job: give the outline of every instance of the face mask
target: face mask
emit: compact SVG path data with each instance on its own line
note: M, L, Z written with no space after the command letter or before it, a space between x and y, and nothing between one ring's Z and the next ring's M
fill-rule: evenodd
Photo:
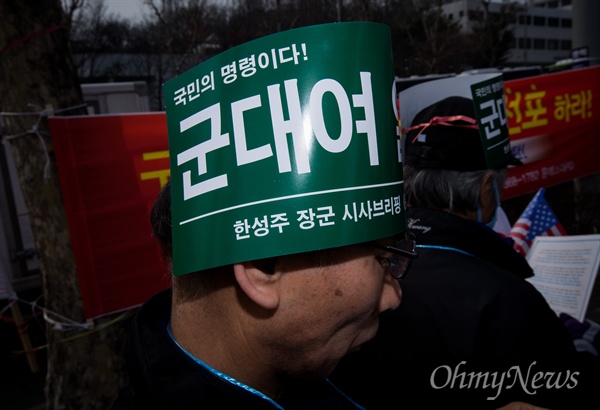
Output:
M484 224L492 230L497 220L497 211L500 206L500 197L498 188L497 183L495 177L492 182L493 186L494 197L495 195L496 206L491 220L488 223ZM477 222L482 223L482 214L480 206L478 202L477 209Z

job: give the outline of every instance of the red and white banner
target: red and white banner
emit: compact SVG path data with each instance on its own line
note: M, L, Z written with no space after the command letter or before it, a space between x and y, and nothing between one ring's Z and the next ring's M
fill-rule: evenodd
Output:
M506 106L512 151L525 165L509 169L509 176L505 184L502 199L506 199L565 182L580 177L600 172L600 140L598 136L600 129L600 67L594 67L532 77L505 82Z
M159 250L151 234L149 211L161 187L169 178L168 141L165 112L154 113L100 116L50 117L50 125L84 304L87 319L137 306L158 290L169 286L169 276L160 259ZM512 150L526 165L510 169L502 200L600 171L600 107L597 99L600 94L600 66L504 82Z
M151 232L149 211L161 187L169 178L168 146L165 113L148 114L66 117L49 118L60 180L68 220L86 317L91 318L129 308L143 303L148 297L169 285L169 275L161 260L159 250Z

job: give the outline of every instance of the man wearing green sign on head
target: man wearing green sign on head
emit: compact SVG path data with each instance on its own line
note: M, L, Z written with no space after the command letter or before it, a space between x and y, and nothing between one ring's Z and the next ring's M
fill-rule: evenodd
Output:
M398 307L402 293L398 282L416 256L411 237L404 237L405 223L400 145L389 29L378 23L334 23L297 29L269 36L224 52L164 85L171 161L171 180L159 196L152 213L153 231L173 272L172 291L161 293L146 303L136 317L128 355L131 381L114 408L200 408L204 406L262 409L301 408L359 408L326 379L343 356L357 349L375 335L380 312Z

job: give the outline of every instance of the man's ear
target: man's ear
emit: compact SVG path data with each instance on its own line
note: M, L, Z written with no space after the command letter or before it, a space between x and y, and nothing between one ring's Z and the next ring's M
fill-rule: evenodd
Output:
M281 273L265 271L261 264L252 261L248 262L234 264L234 274L237 282L244 293L256 304L266 309L272 310L278 307L280 299L280 285Z

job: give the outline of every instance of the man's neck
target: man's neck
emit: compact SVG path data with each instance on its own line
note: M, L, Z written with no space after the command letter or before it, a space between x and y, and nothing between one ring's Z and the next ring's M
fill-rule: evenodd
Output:
M211 367L260 392L272 398L276 398L281 393L281 386L274 374L271 364L267 357L269 351L264 344L256 343L255 326L251 325L245 312L234 312L231 306L237 305L214 300L217 295L204 296L201 300L172 306L171 331L174 338L189 354Z

